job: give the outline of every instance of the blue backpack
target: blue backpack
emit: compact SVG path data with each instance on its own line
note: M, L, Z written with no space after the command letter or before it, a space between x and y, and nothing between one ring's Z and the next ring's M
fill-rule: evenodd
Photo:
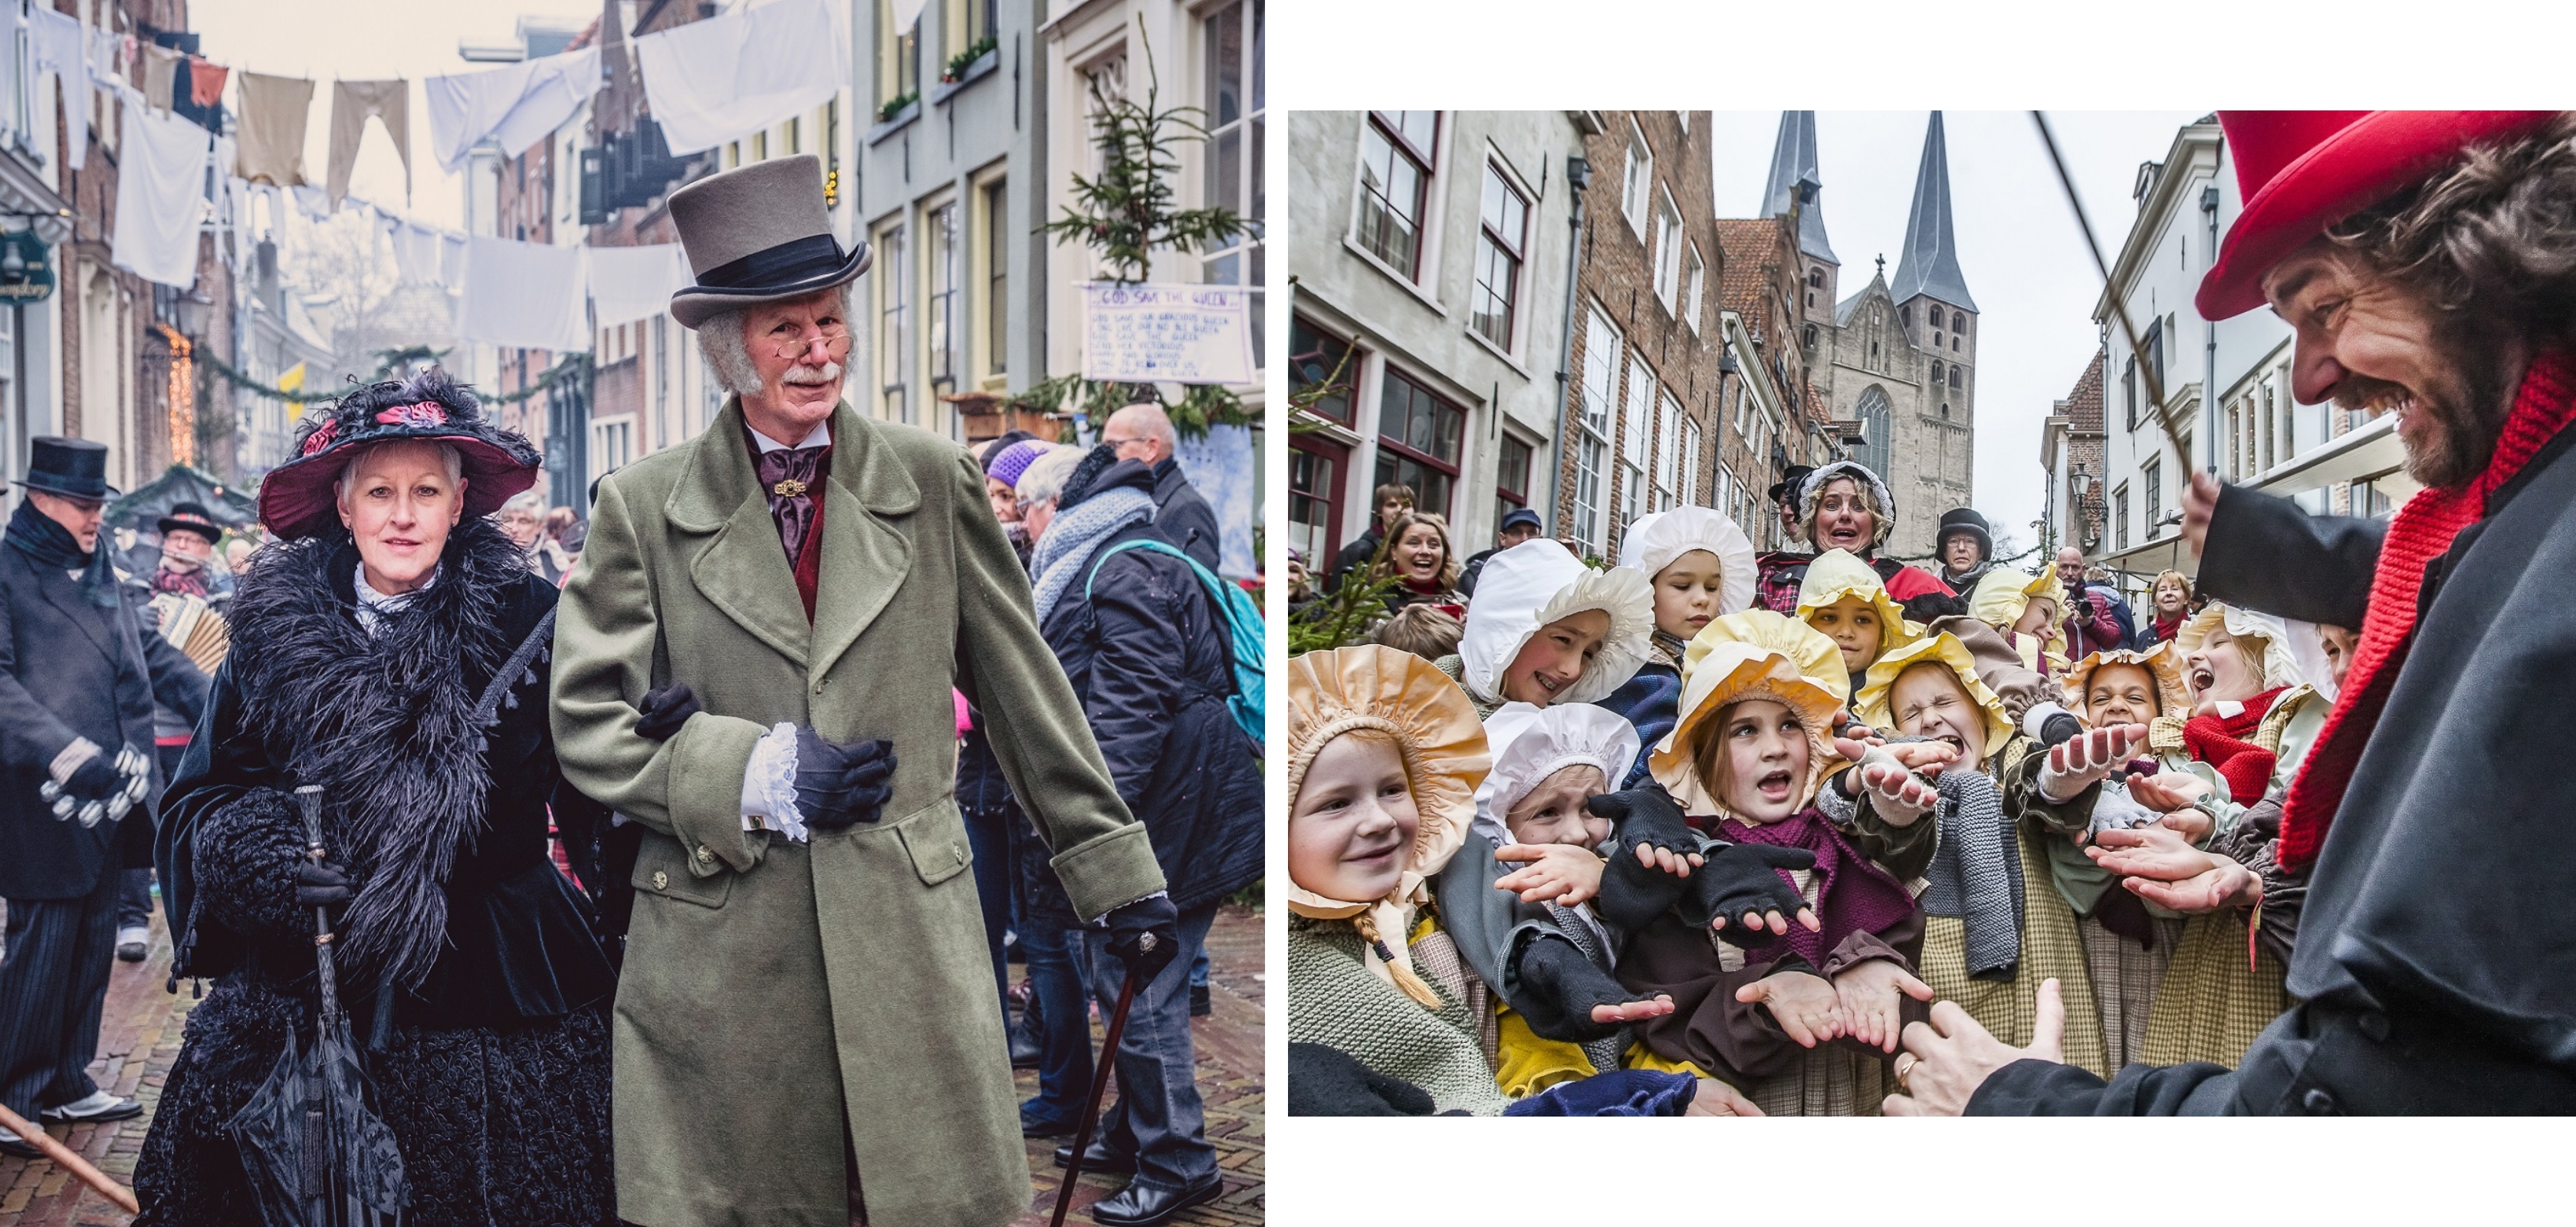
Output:
M1261 612L1248 593L1218 577L1174 545L1159 540L1130 539L1098 552L1086 581L1084 599L1091 600L1091 587L1101 565L1113 554L1136 547L1172 556L1187 564L1207 589L1229 643L1235 687L1227 703L1239 727L1252 741L1258 754L1265 748L1265 702L1266 680L1264 658L1265 629Z

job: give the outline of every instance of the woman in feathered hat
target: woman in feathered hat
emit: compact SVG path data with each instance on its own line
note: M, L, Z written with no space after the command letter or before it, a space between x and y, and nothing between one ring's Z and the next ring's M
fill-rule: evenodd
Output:
M486 420L474 395L436 370L360 388L304 421L292 460L269 473L260 490L261 519L279 538L241 575L233 607L233 649L215 678L206 718L170 790L156 850L173 920L176 974L215 981L190 1020L135 1173L143 1223L257 1227L261 1222L227 1123L314 1014L314 908L333 910L339 981L409 1180L406 1221L548 1227L613 1223L607 1015L614 975L592 931L590 908L548 858L549 814L569 831L606 817L560 779L547 714L554 590L489 516L539 476L540 458L523 438ZM325 862L310 865L294 788L322 786Z
M1916 622L1928 622L1940 616L1966 612L1958 592L1927 570L1877 556L1894 529L1894 502L1879 475L1856 461L1840 460L1809 471L1794 490L1798 532L1814 551L1844 550L1871 564L1892 596ZM1756 603L1775 612L1790 613L1795 609L1805 568L1817 555L1774 550L1760 556Z

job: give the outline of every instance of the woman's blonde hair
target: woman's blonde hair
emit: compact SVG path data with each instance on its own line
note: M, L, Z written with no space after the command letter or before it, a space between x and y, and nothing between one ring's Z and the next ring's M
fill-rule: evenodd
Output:
M2155 594L2169 578L2179 584L2188 608L2196 599L2195 589L2191 579L2178 571L2168 569L2157 574L2149 587L2149 605L2153 607Z
M1835 474L1818 487L1799 523L1799 533L1811 546L1817 543L1816 529L1820 517L1822 498L1833 483L1847 481L1851 483L1856 494L1872 517L1871 550L1883 547L1892 533L1893 519L1890 509L1878 498L1874 485L1845 472Z
M1442 562L1437 582L1444 591L1456 590L1460 568L1451 534L1445 518L1435 513L1409 511L1399 515L1383 536L1385 552L1371 572L1372 581L1394 574L1397 568L1395 549L1409 529L1418 524L1431 526L1438 532L1442 546Z

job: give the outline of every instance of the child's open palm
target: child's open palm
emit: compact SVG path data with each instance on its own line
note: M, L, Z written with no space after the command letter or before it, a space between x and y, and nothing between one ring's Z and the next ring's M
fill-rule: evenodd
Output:
M1736 995L1739 1002L1765 1005L1790 1039L1809 1049L1847 1033L1835 986L1824 978L1806 972L1791 971L1773 974L1739 989Z
M1599 893L1604 863L1590 851L1569 844L1512 844L1495 849L1496 860L1521 863L1522 867L1495 881L1496 889L1518 891L1523 903L1552 902L1569 907L1588 901Z
M1891 1053L1897 1049L1902 1029L1901 1013L1902 997L1909 996L1928 1003L1935 994L1930 987L1896 963L1885 959L1871 959L1840 972L1833 981L1849 1036Z

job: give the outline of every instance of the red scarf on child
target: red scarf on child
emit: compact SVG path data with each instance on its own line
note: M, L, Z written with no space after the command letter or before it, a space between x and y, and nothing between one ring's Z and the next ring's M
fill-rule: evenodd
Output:
M2262 799L2277 764L2276 754L2251 740L2273 703L2287 687L2277 687L2246 700L2236 716L2203 715L2191 717L2184 725L2185 750L2192 759L2210 765L2228 784L2233 801L2247 806Z
M2275 858L2283 869L2300 872L2314 863L2352 774L2401 669L2414 625L2421 582L2428 563L2447 552L2457 533L2484 515L2489 496L2519 473L2535 454L2576 416L2576 360L2554 350L2533 360L2485 469L2463 489L2425 488L2396 511L2381 547L2360 638L2337 701L2288 793Z

